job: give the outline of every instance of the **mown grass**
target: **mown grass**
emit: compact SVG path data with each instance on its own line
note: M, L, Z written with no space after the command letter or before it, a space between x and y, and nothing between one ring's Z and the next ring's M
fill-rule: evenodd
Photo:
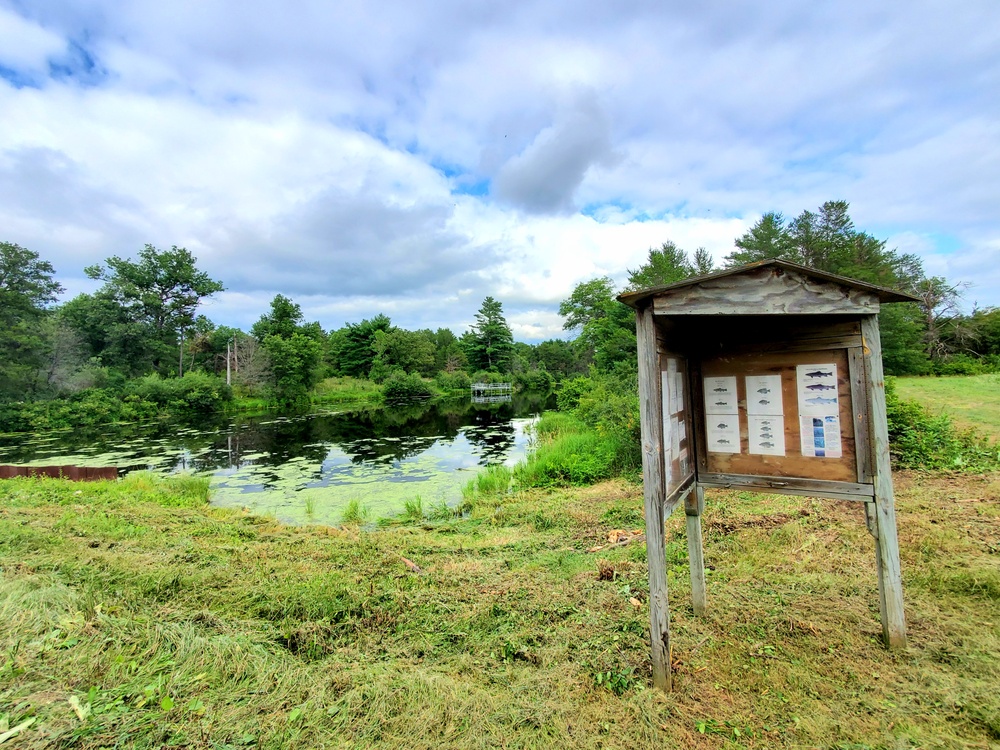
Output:
M930 377L902 377L896 379L896 389L901 397L919 402L935 414L947 414L958 427L965 429L975 428L995 440L1000 440L1000 375L988 374L987 375Z
M897 477L900 538L910 641L906 653L889 653L880 646L873 548L857 504L734 492L710 494L704 522L710 611L700 619L691 612L682 515L670 518L667 537L676 690L667 696L649 688L646 554L642 543L598 550L612 530L642 525L640 487L617 480L585 488L512 492L494 486L488 500L473 500L465 516L428 521L414 502L409 524L399 520L379 531L283 526L274 521L205 505L203 482L131 476L120 483L74 484L51 479L0 482L0 732L32 721L10 743L20 748L64 747L457 748L819 747L823 748L992 747L1000 740L1000 477Z

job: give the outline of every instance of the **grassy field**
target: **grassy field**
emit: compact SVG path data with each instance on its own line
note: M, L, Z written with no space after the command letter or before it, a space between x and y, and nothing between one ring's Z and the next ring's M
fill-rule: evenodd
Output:
M917 401L925 406L934 414L944 413L949 415L959 428L974 428L996 440L1000 440L1000 375L991 375L934 377L909 377L896 379L896 390L901 397Z
M649 688L645 549L641 541L600 551L612 531L641 528L641 490L635 485L609 481L589 488L479 497L468 517L429 521L410 507L410 519L375 530L286 527L264 518L206 506L204 482L132 475L120 483L70 484L51 479L0 482L0 742L21 748L365 748L647 748L1000 748L1000 475L965 478L897 475L900 537L910 644L905 654L881 648L873 549L857 504L736 492L709 494L705 531L710 611L701 619L691 613L682 514L671 519L667 542L674 645L675 692L666 696Z

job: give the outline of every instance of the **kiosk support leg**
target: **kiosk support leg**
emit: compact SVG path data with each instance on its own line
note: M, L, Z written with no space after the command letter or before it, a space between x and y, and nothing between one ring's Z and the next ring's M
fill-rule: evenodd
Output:
M879 582L880 607L884 642L891 649L902 649L906 647L906 632L900 562L889 452L884 378L877 316L863 316L861 323L868 383L874 475L874 503L866 504L875 506L865 512L870 526L874 526L876 541L876 559Z
M662 398L660 383L657 335L652 310L648 308L637 310L636 322L639 363L638 372L642 436L642 456L647 555L650 594L651 656L653 681L655 688L669 692L672 688L668 592L665 553L664 502L666 492L662 426Z
M691 582L693 611L696 616L703 616L706 610L706 586L701 523L701 517L704 507L704 489L700 486L696 486L693 492L689 493L685 501L685 508L687 527L687 536Z

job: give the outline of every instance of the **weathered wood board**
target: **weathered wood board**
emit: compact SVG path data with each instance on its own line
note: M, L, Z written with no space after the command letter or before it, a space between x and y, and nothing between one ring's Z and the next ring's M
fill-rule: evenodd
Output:
M872 314L878 312L880 305L878 296L871 291L819 281L802 274L777 268L757 268L742 274L709 279L697 284L664 291L653 298L653 309L656 314L683 315L818 315L836 313Z

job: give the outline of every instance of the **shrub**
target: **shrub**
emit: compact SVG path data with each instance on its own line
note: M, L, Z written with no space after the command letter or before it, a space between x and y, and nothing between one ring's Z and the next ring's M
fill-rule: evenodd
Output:
M933 372L937 375L975 375L984 374L989 371L987 364L980 359L972 357L967 354L961 353L950 355L945 359L935 363Z
M395 402L424 399L431 397L433 392L427 383L417 374L405 374L398 372L392 374L383 385L383 392L386 400Z
M553 377L544 369L533 369L518 373L513 376L513 383L521 390L547 392L551 390L553 385Z
M978 472L1000 469L1000 448L973 431L958 431L946 415L933 416L921 405L913 401L901 399L896 393L893 380L889 377L886 381L886 404L891 458L896 466L903 468L944 469Z
M465 371L457 370L453 372L439 372L435 377L435 384L443 391L468 391L472 383L470 376Z

